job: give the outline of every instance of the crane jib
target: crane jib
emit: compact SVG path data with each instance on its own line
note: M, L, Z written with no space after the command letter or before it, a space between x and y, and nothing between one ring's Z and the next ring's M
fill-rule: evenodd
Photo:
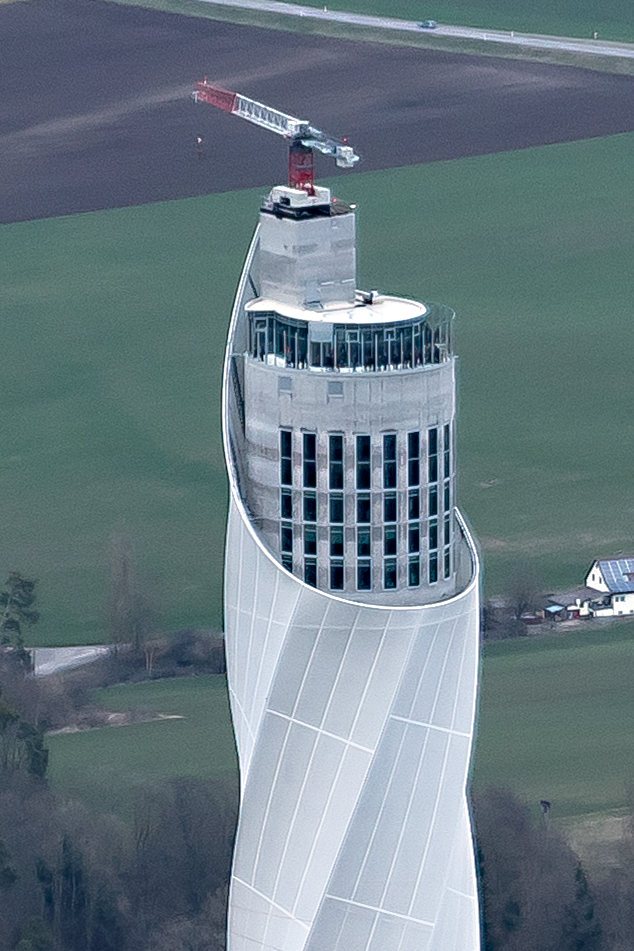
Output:
M234 106L232 112L237 115L269 130L288 137L294 137L308 131L309 125L306 121L295 118L236 93Z
M351 147L313 127L306 121L289 115L244 96L210 84L206 78L201 82L197 82L193 94L196 102L202 101L245 119L254 124L283 136L290 140L289 164L289 180L293 187L299 187L312 193L314 181L313 161L304 152L315 150L334 156L337 166L350 169L359 159Z

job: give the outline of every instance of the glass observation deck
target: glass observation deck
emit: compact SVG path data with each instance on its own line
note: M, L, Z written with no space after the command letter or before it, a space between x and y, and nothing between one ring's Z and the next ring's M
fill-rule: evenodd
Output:
M252 358L272 366L319 371L373 372L410 369L441 364L450 358L452 352L451 327L454 314L450 308L440 305L429 305L420 308L425 316L403 321L372 323L367 320L368 308L364 308L363 322L354 323L347 312L345 323L337 323L337 313L315 315L317 319L300 320L271 310L247 309L249 333L249 352Z

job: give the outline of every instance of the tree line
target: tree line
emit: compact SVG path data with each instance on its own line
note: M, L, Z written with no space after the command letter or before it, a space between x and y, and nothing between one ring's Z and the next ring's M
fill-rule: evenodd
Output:
M9 951L224 951L227 893L237 811L236 784L181 777L137 786L126 818L103 814L57 796L49 783L45 730L86 708L95 681L81 671L65 680L39 681L30 676L30 659L24 647L24 627L37 622L35 582L12 572L0 594L0 947ZM535 813L506 789L488 789L472 798L482 915L483 951L631 951L634 928L634 834L624 842L620 867L595 880L544 813ZM102 667L99 677L116 677L136 657L126 677L143 667L147 677L146 634L156 626L140 623L149 614L136 598L130 570L124 570L112 609L123 633L111 662L114 673ZM202 648L197 638L186 636L178 651L186 666L194 670Z

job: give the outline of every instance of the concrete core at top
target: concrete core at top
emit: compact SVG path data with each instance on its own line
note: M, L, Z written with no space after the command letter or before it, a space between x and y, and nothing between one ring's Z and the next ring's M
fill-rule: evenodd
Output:
M354 303L356 284L355 214L345 203L332 201L329 188L315 186L314 195L285 186L278 186L273 189L265 201L260 217L260 284L258 296L318 311L338 304L345 306Z

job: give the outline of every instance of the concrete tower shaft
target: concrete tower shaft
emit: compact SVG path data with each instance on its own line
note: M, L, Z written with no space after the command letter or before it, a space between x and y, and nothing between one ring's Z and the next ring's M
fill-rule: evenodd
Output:
M453 314L449 308L354 290L354 215L322 189L313 196L281 187L268 197L238 287L227 348L223 393L223 429L231 492L225 564L225 624L229 689L241 772L241 805L231 887L227 951L479 951L478 902L466 787L474 724L478 663L479 569L476 551L455 502L455 369L451 333Z
M245 298L236 322L236 344L231 356L236 398L247 408L235 447L242 461L244 498L263 542L287 569L320 589L349 594L366 603L421 604L454 594L461 582L455 519L455 364L451 344L452 313L449 308L355 290L354 210L331 200L328 189L317 189L314 197L288 188L275 188L265 203L251 260Z

